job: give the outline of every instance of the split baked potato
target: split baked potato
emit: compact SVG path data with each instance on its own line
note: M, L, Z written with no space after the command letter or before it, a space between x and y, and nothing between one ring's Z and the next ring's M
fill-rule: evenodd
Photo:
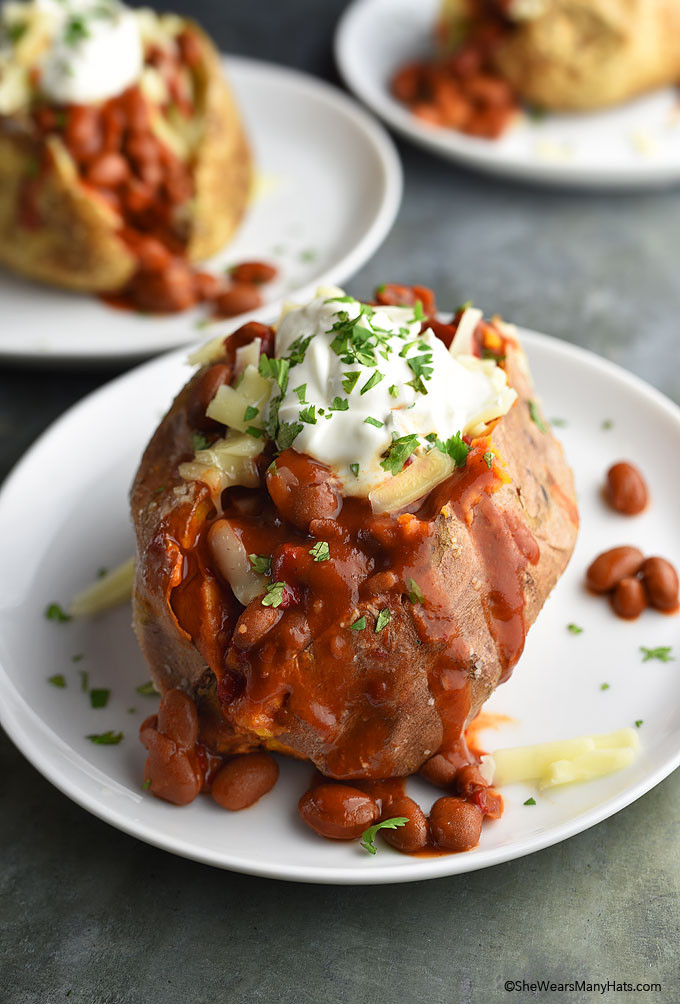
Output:
M491 65L512 87L517 95L530 103L552 110L587 110L616 104L658 87L676 83L680 78L680 5L674 0L494 0L490 3L473 0L444 0L438 31L443 50L449 52L458 48L470 32L474 36L477 31L493 44L487 49Z
M194 22L172 15L158 15L149 10L129 11L112 0L89 6L87 0L74 5L70 19L56 19L47 0L4 5L2 16L4 41L0 49L0 263L32 279L70 289L93 292L115 292L124 289L140 270L155 271L172 267L172 260L199 261L218 251L232 235L246 206L252 175L250 153L238 110L223 73L218 52L206 34ZM65 100L61 90L48 90L50 61L58 44L83 62L94 31L102 32L122 16L132 21L142 51L137 78L122 80L124 88L95 101ZM85 92L98 93L98 81L87 78ZM101 73L117 74L116 66L101 66Z
M330 779L374 779L412 775L439 754L460 765L467 762L463 731L498 684L507 679L522 652L527 631L569 561L577 535L578 517L571 471L536 402L527 361L514 330L499 321L485 322L474 308L461 309L449 324L437 322L428 290L384 287L377 298L414 307L362 306L337 290L321 291L311 305L287 313L276 331L255 323L199 352L201 367L174 402L148 445L131 490L131 508L137 542L133 623L159 693L182 689L196 702L201 747L221 756L264 748L309 760ZM457 429L427 427L433 409L457 407L467 397L471 404ZM406 359L408 382L388 386L389 369ZM303 452L304 448L343 458L332 466ZM324 407L315 389L315 372L329 399Z

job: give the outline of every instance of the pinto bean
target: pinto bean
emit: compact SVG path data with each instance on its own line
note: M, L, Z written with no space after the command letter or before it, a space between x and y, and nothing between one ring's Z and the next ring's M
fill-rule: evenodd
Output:
M413 306L419 300L422 305L424 313L428 316L436 312L436 304L433 292L427 287L415 285L411 286L396 284L385 284L377 289L375 294L376 302L382 305Z
M215 316L220 317L230 317L256 309L262 304L262 297L256 285L244 283L234 283L215 299Z
M144 774L153 795L178 805L188 804L199 794L203 784L203 774L199 757L193 745L187 746L171 736L164 734L162 730L163 725L189 739L193 733L190 720L191 716L184 704L173 697L166 703L166 698L171 694L179 694L193 706L193 702L181 691L169 691L162 700L158 716L151 716L144 721L140 729L140 738L148 753ZM180 703L184 709L185 718L180 710ZM161 713L165 702L165 713Z
M172 313L186 310L196 302L193 274L190 267L183 261L175 259L161 272L141 272L136 276L131 285L135 305L142 310L147 310L153 313Z
M428 827L427 818L418 804L411 798L404 796L389 803L383 814L383 818L404 817L409 821L403 826L394 830L384 829L380 831L386 842L403 853L413 853L425 847L428 842Z
M329 468L296 451L290 449L282 452L276 462L275 471L268 470L266 478L268 491L279 512L290 522L301 529L307 530L313 520L325 518L335 519L339 513L342 505L342 499L339 488Z
M465 80L464 89L466 95L474 101L484 106L506 106L515 104L512 90L507 82L501 78L482 73L472 75Z
M678 577L676 570L670 562L663 558L655 556L645 560L640 569L645 592L650 605L662 611L671 611L677 608L679 588Z
M236 624L233 635L233 643L240 650L247 650L255 647L261 643L265 636L278 622L282 615L281 609L262 605L260 597L256 597L248 605L240 616Z
M198 734L198 714L193 700L181 689L176 688L166 692L161 701L158 714L158 729L161 733L184 747L193 748L197 740Z
M69 108L64 134L64 140L67 147L77 162L82 162L95 155L101 148L101 132L98 111L94 106L86 105L74 105Z
M636 619L642 612L647 604L644 587L639 579L634 577L625 577L618 582L611 596L611 602L614 612L623 619Z
M172 258L171 252L157 239L149 236L144 236L137 241L134 248L135 254L141 266L148 272L161 272L170 265Z
M130 177L125 184L122 194L123 203L128 212L134 215L140 214L150 207L154 199L154 189L139 179L134 177Z
M452 787L456 779L456 769L452 763L443 754L436 754L420 767L419 773L427 780L438 787L448 789Z
M300 800L298 807L303 822L320 835L330 839L349 840L359 838L364 830L377 822L380 812L376 801L360 790L347 785L337 784L321 784L305 793Z
M278 778L279 772L278 762L269 753L260 752L235 756L218 771L212 782L211 793L215 801L222 807L231 811L239 811L252 805L273 788Z
M272 281L277 275L277 271L276 267L267 263L259 261L250 261L239 263L230 270L230 274L233 281L237 283L256 284L264 284Z
M444 797L437 800L431 808L429 819L430 833L433 841L437 846L456 852L467 851L478 844L481 833L483 817L481 811L477 806L458 798Z
M202 301L208 301L216 298L224 289L224 284L222 280L213 274L206 272L196 272L194 278L197 297Z
M104 188L116 188L128 179L129 173L128 161L119 153L115 152L108 152L102 154L91 161L84 174L85 180L90 184Z
M622 546L613 548L599 555L591 564L586 573L586 583L589 589L598 593L605 593L611 591L621 579L635 575L639 570L644 560L644 556L639 549L629 546Z
M124 110L128 127L130 131L140 134L149 134L151 125L149 107L146 98L138 87L130 87L122 96Z
M646 483L640 471L633 464L626 462L619 462L608 469L605 490L605 497L611 506L617 511L625 515L636 515L644 510L648 502L648 491Z
M399 100L407 104L411 104L418 100L422 91L422 73L420 64L416 63L412 63L404 66L398 71L392 79L391 86L392 94Z

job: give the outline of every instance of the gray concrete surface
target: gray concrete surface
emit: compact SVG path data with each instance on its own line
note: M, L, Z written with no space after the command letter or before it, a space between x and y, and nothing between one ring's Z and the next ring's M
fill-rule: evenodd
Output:
M490 1001L679 1001L680 772L611 820L552 849L487 871L417 885L350 889L283 884L216 871L145 846L88 815L45 782L2 735L0 741L0 1001L4 1004L194 1004L420 1002L424 1004L486 1004ZM403 145L406 197L397 224L385 244L350 285L360 295L382 280L424 281L434 287L443 306L470 298L521 323L590 347L631 369L680 402L678 242L680 207L679 191L609 196L537 191L469 174ZM329 41L344 0L268 0L242 5L196 0L175 5L198 16L226 50L291 64L334 80ZM34 438L63 410L112 374L6 370L0 374L0 476L4 476ZM662 993L505 992L505 980L661 982ZM45 513L49 519L49 485L44 485Z

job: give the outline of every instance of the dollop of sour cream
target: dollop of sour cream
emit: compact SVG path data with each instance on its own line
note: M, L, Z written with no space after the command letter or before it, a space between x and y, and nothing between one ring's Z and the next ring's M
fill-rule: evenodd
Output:
M442 440L472 431L482 422L505 413L515 400L515 392L508 388L505 372L492 361L482 361L468 354L455 356L429 328L421 334L423 316L410 307L371 307L343 295L342 290L328 290L305 306L290 310L281 320L276 333L276 357L290 359L286 388L280 400L278 416L293 436L293 448L329 466L340 480L344 494L366 496L393 474L380 465L395 439L416 434L422 451L431 449L434 436Z
M42 91L57 104L87 104L104 100L116 96L139 79L143 66L143 48L138 19L133 11L115 0L37 0L37 6L48 24L50 41L40 63Z

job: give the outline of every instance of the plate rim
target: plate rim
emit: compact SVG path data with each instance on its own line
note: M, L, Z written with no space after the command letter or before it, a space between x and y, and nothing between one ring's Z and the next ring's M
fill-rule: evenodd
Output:
M221 322L220 329L225 335L251 320L265 323L279 313L284 299L310 299L319 285L338 285L351 279L381 246L391 231L402 203L404 184L402 164L393 139L382 123L352 96L333 84L293 67L220 51L222 65L228 80L232 74L269 79L273 85L283 78L303 95L319 100L347 121L365 141L383 175L381 200L369 226L358 241L352 244L344 255L312 281L288 291L276 300L252 311ZM157 357L197 341L192 321L187 320L187 341L166 341L155 347L146 346L135 351L129 349L119 352L111 345L101 351L86 352L59 348L46 351L33 351L6 349L0 340L0 362L13 366L29 365L38 368L48 368L56 365L107 367L124 365ZM38 291L52 288L36 282L35 286ZM124 325L126 312L120 312ZM216 329L208 338L216 337Z
M491 867L523 857L559 843L609 818L648 792L680 766L680 741L675 752L663 759L639 781L594 807L515 846L508 844L470 855L451 855L416 861L409 870L403 865L382 865L379 871L350 866L337 871L323 866L306 867L297 865L261 863L192 846L184 839L170 835L97 799L60 771L59 766L32 741L31 725L43 732L49 732L57 744L64 742L36 712L16 688L0 657L0 724L19 751L54 786L82 808L125 833L168 852L215 867L266 878L315 884L342 885L371 885L413 882L452 876ZM518 327L518 335L531 354L532 346L568 357L626 385L662 411L680 426L680 407L664 394L634 374L589 350L546 334ZM44 431L12 469L0 488L0 524L5 501L15 483L33 463L33 456L62 426L87 409L93 398L114 392L127 382L137 380L149 369L186 359L187 346L146 362L104 384L70 407Z
M531 185L551 186L603 192L671 187L680 183L680 163L675 168L664 165L642 164L640 170L628 167L611 174L609 168L588 167L568 163L537 162L533 165L491 158L486 155L488 141L448 130L422 125L383 88L380 101L374 100L371 88L365 85L363 77L353 73L346 55L351 37L364 12L369 7L394 2L394 0L351 0L338 21L333 40L334 57L342 80L350 92L392 129L411 142L461 166L488 175ZM446 139L440 138L443 131Z

